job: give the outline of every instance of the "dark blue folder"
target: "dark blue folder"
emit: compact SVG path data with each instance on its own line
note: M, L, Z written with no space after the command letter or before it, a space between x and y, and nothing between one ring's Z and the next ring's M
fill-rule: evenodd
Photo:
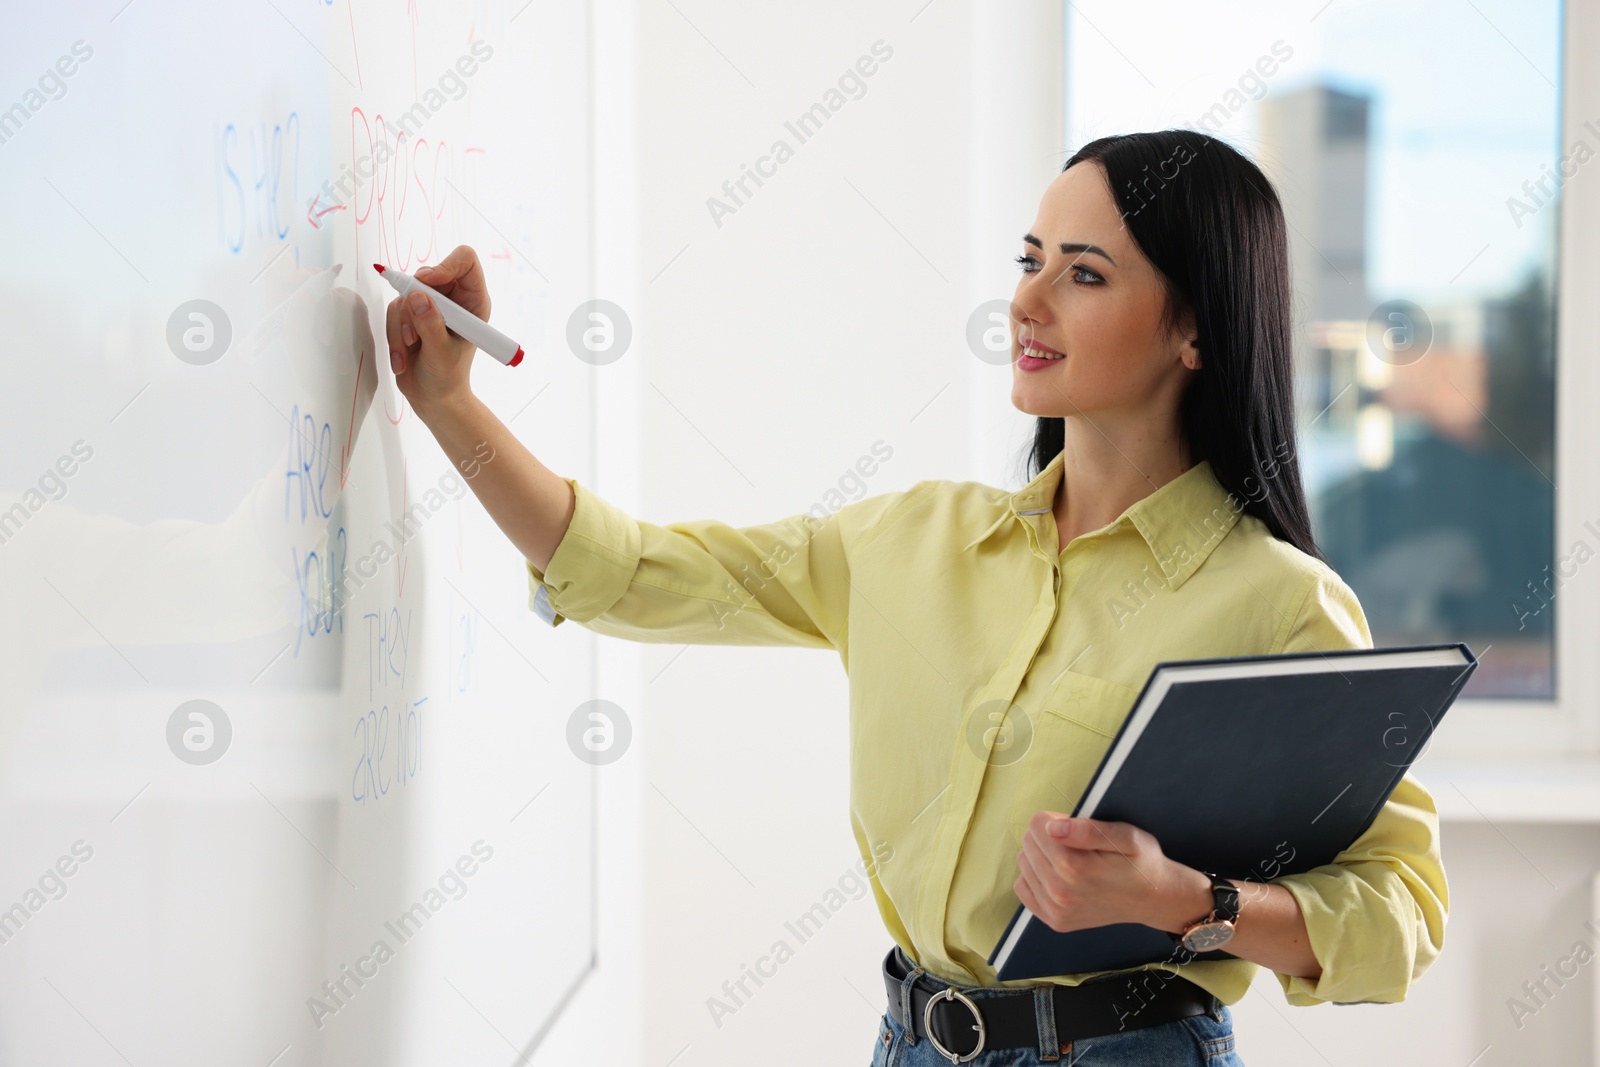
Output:
M1464 643L1163 662L1156 665L1071 815L1131 823L1154 835L1168 856L1186 865L1242 881L1266 882L1330 863L1367 830L1473 672L1478 660ZM1188 953L1166 932L1134 922L1057 933L1020 904L987 960L1002 981L1121 969L1159 961L1176 963L1234 958L1224 950Z

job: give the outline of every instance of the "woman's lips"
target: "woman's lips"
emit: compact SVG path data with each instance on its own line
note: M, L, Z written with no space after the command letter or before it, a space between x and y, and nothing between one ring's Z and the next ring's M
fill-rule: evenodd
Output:
M1020 369L1024 371L1035 371L1047 368L1064 361L1060 354L1055 349L1029 338L1024 344L1017 361ZM1057 358L1044 358L1040 355L1035 353L1052 353Z

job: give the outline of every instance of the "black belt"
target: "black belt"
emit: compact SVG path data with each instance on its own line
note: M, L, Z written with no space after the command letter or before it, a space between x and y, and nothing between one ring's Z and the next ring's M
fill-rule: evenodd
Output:
M902 1002L902 985L909 969L898 945L885 956L883 967L889 1012L894 1021L920 1039L928 1037L927 1020L932 1020L936 1047L947 1056L969 1059L984 1049L1042 1048L1035 1006L1035 987L984 987L983 998L966 997L975 987L953 986L925 972L911 986L911 1020L905 1018ZM1064 1053L1074 1040L1138 1029L1220 1009L1220 1001L1203 988L1178 975L1146 969L1094 978L1075 986L1051 984L1048 991L1054 1007L1055 1041ZM993 989L1008 989L1007 993L992 996Z

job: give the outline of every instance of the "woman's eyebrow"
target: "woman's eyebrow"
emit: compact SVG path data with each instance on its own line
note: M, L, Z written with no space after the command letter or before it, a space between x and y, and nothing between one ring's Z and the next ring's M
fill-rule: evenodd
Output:
M1114 266L1116 265L1114 259L1102 249L1096 245L1084 243L1062 243L1059 247L1061 252L1068 255L1088 253L1092 252L1104 258ZM1029 232L1022 237L1025 242L1043 250L1043 244L1038 238Z

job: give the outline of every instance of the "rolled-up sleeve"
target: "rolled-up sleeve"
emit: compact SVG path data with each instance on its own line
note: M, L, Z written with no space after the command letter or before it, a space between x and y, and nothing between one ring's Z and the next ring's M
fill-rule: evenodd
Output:
M567 479L575 494L573 519L543 573L529 560L530 607L553 626L569 618L594 632L641 642L792 646L842 649L848 622L851 552L856 542L872 534L905 494L896 491L865 498L828 513L820 507L770 523L739 527L708 519L661 525L637 520L572 477Z
M620 600L632 582L642 557L642 535L638 523L629 515L603 499L573 478L565 479L574 491L574 511L567 529L543 573L529 559L525 561L530 580L530 607L554 627L569 617L584 624L605 612Z
M1316 980L1277 973L1288 1003L1301 1007L1321 1003L1392 1003L1404 1000L1412 983L1419 979L1442 951L1448 907L1448 887L1440 852L1437 808L1428 790L1408 770L1368 829L1329 864L1271 880L1287 889L1299 905L1321 974ZM1294 621L1284 652L1373 647L1367 624L1355 594L1332 573L1315 576Z

